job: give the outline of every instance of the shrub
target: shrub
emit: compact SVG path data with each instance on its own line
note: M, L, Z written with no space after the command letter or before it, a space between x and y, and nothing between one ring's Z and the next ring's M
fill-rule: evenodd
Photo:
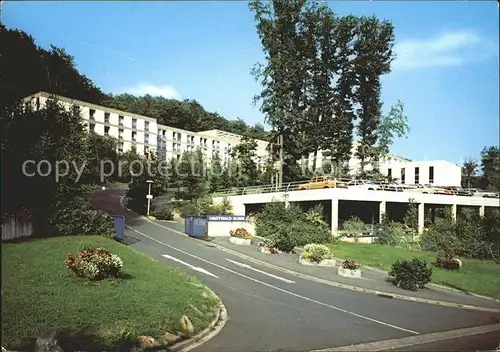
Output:
M54 232L60 235L101 235L107 237L114 237L114 221L113 217L98 210L94 210L87 204L82 201L77 200L63 206L63 205L56 208L52 213L49 220L49 225Z
M66 267L74 272L78 277L82 277L91 280L99 280L110 277L117 277L123 265L122 259L118 256L101 247L97 248L87 247L77 253L78 254L69 253L66 260Z
M163 204L162 206L152 212L152 215L156 217L157 219L162 220L173 220L174 216L173 215L173 208L168 204Z
M297 246L301 246L310 243L326 243L334 241L329 228L319 216L320 208L317 207L304 214L300 208L295 204L291 204L286 208L284 203L274 202L266 204L262 212L255 217L255 228L256 234L262 237L272 239L277 249L286 252L290 252Z
M230 236L238 238L247 239L253 238L252 237L252 235L244 228L238 228L234 230L231 230L230 232Z
M437 267L445 269L458 270L460 267L459 263L454 257L454 255L452 251L448 249L445 249L444 254L441 254L437 255L436 260L433 264Z
M321 244L307 244L304 248L304 252L302 253L302 257L318 263L326 259L331 259L333 256L329 248Z
M357 236L361 235L362 233L367 231L368 227L362 220L355 216L354 216L347 220L343 223L343 228L346 233L347 231L347 234L351 234Z
M361 264L353 260L345 260L344 262L343 260L342 266L344 269L355 270L359 269L361 266Z
M394 277L393 284L401 288L408 290L417 291L425 287L425 285L431 281L432 269L427 267L427 262L419 260L418 258L413 258L412 261L397 261L393 264L389 275Z

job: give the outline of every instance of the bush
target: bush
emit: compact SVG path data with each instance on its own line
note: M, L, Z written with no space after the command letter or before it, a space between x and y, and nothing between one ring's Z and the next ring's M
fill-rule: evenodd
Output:
M333 256L329 248L321 244L308 244L304 247L304 251L301 256L306 259L308 259L314 262L318 263L322 261L327 259L331 259Z
M342 264L342 266L344 269L355 270L359 269L361 266L361 264L353 260L345 260Z
M275 244L276 248L284 252L291 252L297 246L302 246L311 243L327 243L333 241L330 230L324 221L320 221L318 207L304 214L300 208L295 204L291 204L286 208L284 203L274 202L266 204L262 213L258 214L255 218L255 230L257 235L262 237L271 239Z
M87 204L82 201L78 200L72 202L69 204L60 206L54 210L50 217L49 224L52 230L59 235L101 235L107 237L115 237L114 226L114 221L113 217L98 210L94 210Z
M397 261L393 264L389 275L394 277L393 284L406 290L417 291L425 287L425 285L431 281L432 269L427 267L427 262L419 260L418 258L413 258L412 261Z
M97 248L87 247L77 253L78 254L69 253L66 260L66 267L80 277L86 278L90 280L99 280L111 277L118 277L120 271L123 265L122 259L118 256L101 247Z
M438 256L437 254L436 260L433 264L437 267L445 269L458 270L460 267L459 262L454 258L454 254L448 249L446 249L442 255L441 252Z
M167 204L163 204L162 206L152 212L152 215L156 217L157 219L162 220L173 220L174 216L173 213L173 209L171 205Z
M252 237L252 235L244 228L238 228L234 230L231 230L230 232L230 236L238 238L247 239L253 238Z
M346 233L358 236L367 231L368 227L362 220L355 216L354 216L347 220L343 223L343 228Z

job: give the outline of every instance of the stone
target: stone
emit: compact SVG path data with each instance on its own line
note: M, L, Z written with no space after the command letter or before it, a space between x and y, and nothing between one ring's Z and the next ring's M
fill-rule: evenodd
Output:
M49 331L45 332L37 337L34 352L63 352L62 348L58 344L57 337L57 333L54 329Z
M144 336L139 336L137 340L138 346L141 348L150 348L157 347L158 345L154 338L150 336L146 336L142 335Z
M453 259L458 265L460 269L462 266L462 262L461 260L457 258L453 258Z
M162 337L162 341L163 341L167 344L172 344L178 341L181 337L175 334L168 332L166 332Z
M192 333L194 332L194 328L191 322L187 316L186 315L182 315L180 319L180 324L182 331L183 331L187 333Z

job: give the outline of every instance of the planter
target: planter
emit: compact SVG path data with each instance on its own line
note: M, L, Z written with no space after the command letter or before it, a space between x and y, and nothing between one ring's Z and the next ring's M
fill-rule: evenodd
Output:
M235 237L231 236L229 239L231 243L239 245L251 245L251 239L247 239Z
M360 278L361 276L361 269L346 269L342 267L339 267L338 270L338 275L345 277L356 278Z
M299 264L303 265L312 266L332 267L335 267L336 263L337 262L333 259L327 259L320 261L322 262L317 263L305 258L299 257Z
M261 253L270 254L277 254L281 252L279 251L275 249L274 248L274 252L275 253L271 252L271 248L263 246L261 246L260 245L259 250Z

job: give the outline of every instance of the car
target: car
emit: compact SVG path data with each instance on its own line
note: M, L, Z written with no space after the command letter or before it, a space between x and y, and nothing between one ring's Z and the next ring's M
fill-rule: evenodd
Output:
M426 194L439 194L440 190L440 188L438 187L431 187L430 185L426 186L427 185L422 185L422 187L407 189L408 192Z
M448 187L453 190L454 190L456 195L461 196L472 196L472 192L469 191L460 187Z
M379 190L385 191L398 192L402 192L406 189L400 185L392 183L386 183L382 182L380 185Z
M353 181L350 181L346 184L347 188L352 189L377 190L381 189L380 188L380 185L376 183L378 182L373 181L357 180L351 180Z
M301 190L321 189L328 188L347 188L345 183L331 176L315 176L308 182L297 187Z

